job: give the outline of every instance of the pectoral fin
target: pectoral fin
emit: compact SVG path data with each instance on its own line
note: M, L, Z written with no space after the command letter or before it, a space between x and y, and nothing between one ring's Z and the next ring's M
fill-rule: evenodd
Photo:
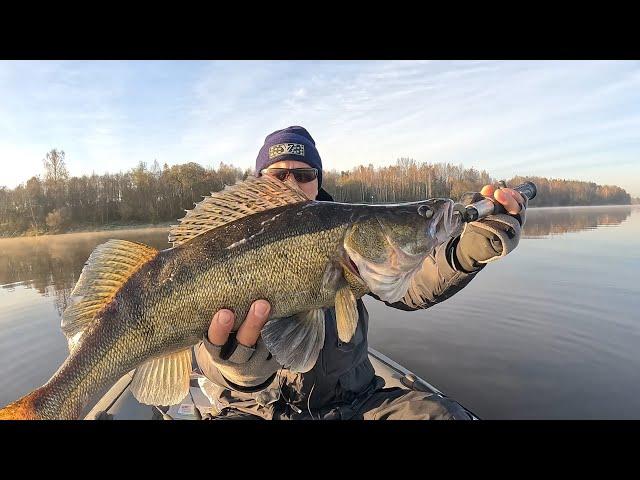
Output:
M338 333L338 337L344 342L349 342L356 330L358 322L357 301L351 289L348 285L345 285L337 291L335 301L336 321Z
M325 330L324 311L320 308L289 317L270 320L262 329L261 334L267 348L281 365L294 372L306 372L312 369L324 344Z

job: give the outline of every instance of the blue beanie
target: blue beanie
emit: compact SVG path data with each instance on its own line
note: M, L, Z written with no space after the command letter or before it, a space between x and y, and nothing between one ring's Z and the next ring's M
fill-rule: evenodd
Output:
M267 136L264 143L257 156L256 163L255 175L260 177L260 171L268 167L274 163L284 160L295 160L303 162L314 168L318 168L318 188L320 188L322 180L322 164L320 156L315 146L315 142L307 130L300 126L291 126L284 129L275 131Z

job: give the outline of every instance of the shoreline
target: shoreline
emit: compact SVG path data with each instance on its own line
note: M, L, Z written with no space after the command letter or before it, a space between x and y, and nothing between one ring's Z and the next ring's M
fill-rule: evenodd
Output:
M133 230L144 229L153 229L168 228L172 225L177 223L177 221L156 223L158 224L148 223L116 224L98 225L75 226L64 232L56 233L28 234L23 233L19 235L11 236L0 235L0 239L32 238L53 236L82 233L97 233L111 231ZM627 205L584 205L562 206L554 206L530 207L528 211L563 208L600 208L605 207L609 208L634 207L639 207L640 204L629 204Z
M63 232L53 233L29 234L25 233L13 236L6 236L0 235L0 239L34 238L55 236L71 234L86 233L96 233L112 231L134 230L143 229L158 229L165 228L167 229L177 222L163 222L155 224L150 223L128 224L89 225L85 226L78 226L72 227Z

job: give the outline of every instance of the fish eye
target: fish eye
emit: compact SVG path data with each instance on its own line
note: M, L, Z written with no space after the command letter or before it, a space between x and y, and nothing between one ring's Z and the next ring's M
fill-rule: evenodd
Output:
M434 212L433 211L429 206L425 205L420 205L417 210L419 215L424 217L428 219L432 217Z

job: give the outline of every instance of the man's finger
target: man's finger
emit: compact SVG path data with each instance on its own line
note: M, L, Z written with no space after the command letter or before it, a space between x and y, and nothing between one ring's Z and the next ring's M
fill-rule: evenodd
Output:
M254 346L259 338L260 332L267 320L270 312L270 304L265 300L257 300L252 305L246 318L239 328L235 339L241 344L248 347Z
M524 204L524 199L521 194L517 191L513 189L509 188L503 188L502 190L510 194L515 198L518 203Z
M514 197L510 194L503 191L503 189L499 189L494 192L494 198L501 204L502 204L507 212L512 215L518 214L520 211L520 206Z
M232 310L224 309L217 312L214 316L208 330L208 341L215 345L223 345L227 342L230 332L234 324L235 316Z
M485 185L481 190L481 194L486 197L490 197L493 198L495 187L492 185Z

